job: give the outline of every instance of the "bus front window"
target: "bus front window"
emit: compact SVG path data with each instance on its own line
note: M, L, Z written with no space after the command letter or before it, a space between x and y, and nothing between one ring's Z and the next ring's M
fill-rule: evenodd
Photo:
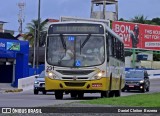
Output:
M47 53L47 62L52 65L66 67L85 67L99 65L103 63L104 61L104 41L104 37L103 36L99 36L89 35L90 36L84 35L77 35L71 36L66 35L62 36L53 36L48 38Z

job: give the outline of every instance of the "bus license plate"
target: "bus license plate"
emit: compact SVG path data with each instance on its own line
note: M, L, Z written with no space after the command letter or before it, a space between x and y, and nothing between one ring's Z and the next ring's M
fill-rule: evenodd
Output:
M102 87L102 83L92 83L92 87Z
M129 87L134 87L134 85L129 85Z

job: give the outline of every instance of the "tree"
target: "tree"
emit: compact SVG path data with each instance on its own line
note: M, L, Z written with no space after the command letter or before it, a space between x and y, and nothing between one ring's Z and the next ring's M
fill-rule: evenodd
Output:
M34 42L34 37L36 37L37 39L38 35L38 20L34 20L34 19L29 23L28 23L26 28L30 31L27 33L26 32L26 37L25 37L27 40L28 36L28 35L32 35L32 37L30 37L28 41L29 41L31 46L33 46ZM40 19L40 35L39 46L43 46L44 44L44 40L42 39L46 38L42 36L44 36L44 32L46 28L45 27L45 26L47 22L45 21L42 22ZM36 32L36 36L35 34Z
M158 18L153 18L151 21L156 24L159 25L160 25L160 18L156 17Z
M143 15L139 15L137 16L136 16L129 21L133 22L138 23L146 24L147 19L148 18Z

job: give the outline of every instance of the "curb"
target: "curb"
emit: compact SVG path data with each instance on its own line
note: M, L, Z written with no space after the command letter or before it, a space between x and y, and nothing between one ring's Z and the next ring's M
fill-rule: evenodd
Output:
M22 92L24 90L22 89L14 89L10 90L5 90L4 92L8 93L11 92Z

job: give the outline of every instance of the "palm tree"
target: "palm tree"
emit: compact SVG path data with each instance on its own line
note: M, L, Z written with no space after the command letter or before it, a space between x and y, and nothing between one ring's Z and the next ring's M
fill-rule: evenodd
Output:
M147 19L148 18L143 15L139 15L137 16L136 16L130 20L132 22L145 24L147 20Z
M34 20L34 19L29 23L28 23L26 28L30 31L27 33L26 32L26 37L25 37L27 40L28 36L30 36L29 40L27 41L29 41L31 46L33 46L34 42L34 37L36 37L37 39L38 35L37 37L38 33L38 20ZM40 38L39 43L40 41L39 45L41 46L45 43L41 43L45 41L41 39L44 39L44 37L41 37L41 34L44 34L45 28L46 30L45 26L47 22L45 21L42 22L40 19L40 31L39 29L40 33ZM31 36L32 34L32 38Z

